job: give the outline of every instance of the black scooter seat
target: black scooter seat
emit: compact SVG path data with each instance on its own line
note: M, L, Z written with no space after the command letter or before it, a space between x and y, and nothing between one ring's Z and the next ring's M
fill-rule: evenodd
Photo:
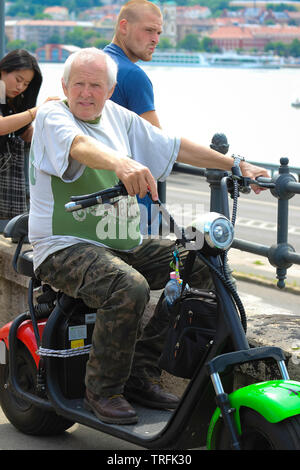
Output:
M28 277L33 277L34 273L33 266L33 251L31 250L26 250L19 255L17 263L17 272Z
M26 213L16 216L8 222L4 229L3 234L5 238L11 238L14 242L18 242L20 245L19 250L17 250L17 255L15 268L18 273L24 275L28 277L32 277L34 273L33 268L33 252L31 249L23 251L24 252L20 253L19 252L22 243L27 243L28 229L28 222L29 214Z
M14 217L7 224L4 229L3 234L5 238L11 238L15 240L16 241L18 241L24 238L28 235L28 221L29 215L28 213L24 213Z

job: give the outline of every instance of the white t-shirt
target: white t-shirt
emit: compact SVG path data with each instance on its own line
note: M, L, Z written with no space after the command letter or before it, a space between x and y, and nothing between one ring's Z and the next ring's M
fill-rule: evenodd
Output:
M180 145L180 139L169 136L132 112L108 100L105 105L99 122L91 123L77 120L63 101L54 101L44 104L37 113L30 154L30 198L29 237L34 249L34 269L50 254L78 242L89 242L119 250L130 250L139 245L141 238L138 222L139 213L136 198L124 197L116 207L105 208L98 206L71 213L66 212L64 206L72 195L88 194L115 185L118 181L114 172L103 170L93 170L71 158L69 154L73 140L78 135L88 135L111 148L117 150L120 155L128 155L149 168L155 179L162 181L168 176L177 157ZM111 229L111 220L117 221L117 229Z

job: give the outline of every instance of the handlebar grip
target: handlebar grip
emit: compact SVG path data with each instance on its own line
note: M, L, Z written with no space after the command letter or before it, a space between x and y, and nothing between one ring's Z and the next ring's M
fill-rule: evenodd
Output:
M70 202L66 204L65 205L65 209L67 212L71 212L81 209L80 204L74 202Z
M97 197L93 197L91 198L90 198L82 200L75 202L70 202L64 205L67 212L72 212L92 206L98 204L102 202L101 198Z
M123 183L120 181L116 186L88 195L75 196L71 196L71 202L65 204L65 210L68 212L73 212L79 210L99 204L103 204L118 196L124 196L128 195L127 191Z

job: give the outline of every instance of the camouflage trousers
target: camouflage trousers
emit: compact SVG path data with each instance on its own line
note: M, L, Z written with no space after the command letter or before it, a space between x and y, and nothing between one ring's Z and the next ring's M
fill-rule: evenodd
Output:
M40 279L70 296L82 299L87 306L98 310L92 340L92 346L86 369L86 385L89 390L102 396L108 396L123 392L123 388L129 378L159 378L161 371L157 365L162 349L169 319L161 310L157 309L143 330L140 329L141 318L150 297L150 290L162 289L169 280L170 264L175 246L171 240L145 239L141 245L131 252L118 252L86 243L79 243L50 255L36 270L36 274ZM203 288L212 288L212 280L208 269L196 258L192 275L189 280L190 285ZM188 252L179 249L182 262Z

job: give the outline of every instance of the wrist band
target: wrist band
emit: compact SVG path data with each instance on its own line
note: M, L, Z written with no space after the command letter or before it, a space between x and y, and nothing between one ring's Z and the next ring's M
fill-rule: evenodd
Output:
M240 166L240 162L243 161L245 161L245 158L240 156L235 156L235 155L233 156L234 160L234 166L238 166L238 167Z
M28 111L31 117L31 123L35 118L35 117L32 110L30 109L26 110Z

